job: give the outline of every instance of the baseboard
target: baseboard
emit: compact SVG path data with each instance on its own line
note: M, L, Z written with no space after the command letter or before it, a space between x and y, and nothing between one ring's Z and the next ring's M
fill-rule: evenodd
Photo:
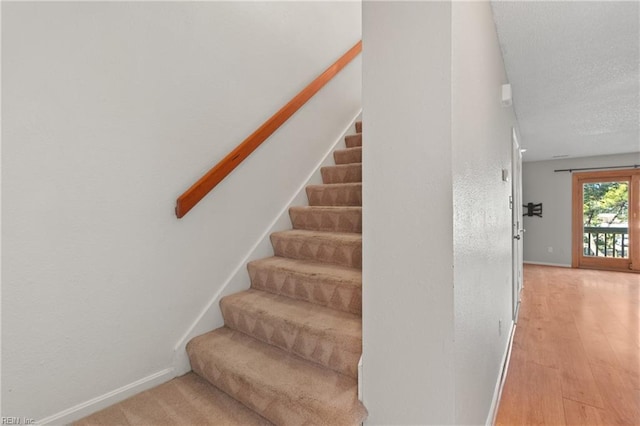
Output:
M357 365L358 377L358 399L363 402L363 385L362 381L363 377L363 371L362 373L363 368L362 359L362 354L359 359L358 366Z
M269 238L272 232L289 229L291 225L288 214L289 208L294 205L307 204L305 188L315 178L320 180L320 168L325 165L331 160L330 156L340 142L344 142L344 137L354 129L355 123L361 116L362 110L360 109L350 122L344 129L341 134L331 145L325 154L312 171L303 181L289 200L280 211L276 217L259 237L243 259L239 262L232 272L215 294L211 298L203 309L174 347L173 364L176 375L182 375L191 370L186 348L187 343L194 337L216 328L221 327L224 323L218 305L221 298L228 294L246 289L249 277L246 268L247 262L274 255Z
M516 325L513 321L512 324L508 342L505 352L502 359L502 368L495 387L492 401L489 413L485 423L488 426L494 425L498 411L501 396L508 370L514 336L516 328Z
M546 266L561 267L565 268L569 268L573 267L569 264L563 264L544 262L529 261L525 261L522 263L527 264L537 265Z
M167 368L134 382L75 406L43 419L36 422L36 424L41 425L53 424L57 425L70 423L112 405L141 392L173 379L175 376L173 368Z

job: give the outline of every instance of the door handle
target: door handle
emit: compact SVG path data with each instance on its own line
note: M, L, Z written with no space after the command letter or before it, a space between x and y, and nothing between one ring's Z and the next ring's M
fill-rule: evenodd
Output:
M512 238L519 240L521 239L521 236L519 235L517 235Z

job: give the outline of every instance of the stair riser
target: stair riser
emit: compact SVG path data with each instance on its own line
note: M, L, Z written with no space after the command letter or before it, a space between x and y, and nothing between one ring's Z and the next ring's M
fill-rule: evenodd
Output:
M339 166L323 167L321 171L323 183L327 184L342 183L351 183L362 182L362 169L361 165L357 165L343 165Z
M310 207L311 206L362 206L362 185L357 185L341 186L337 187L318 185L313 185L311 186L307 186L306 190Z
M340 150L334 151L334 160L336 164L362 163L362 151L361 147L357 147L352 149Z
M275 255L293 259L309 260L327 263L354 268L361 269L362 263L362 247L361 240L354 242L338 242L309 238L305 239L299 238L289 238L271 234L271 240Z
M361 351L361 336L353 337L333 335L308 329L301 324L293 323L281 318L275 318L271 316L227 303L222 299L221 304L225 325L230 328L244 333L263 342L277 347L302 358L351 377L357 377L357 365Z
M309 209L301 209L291 208L289 212L292 224L294 229L335 232L345 232L362 233L362 214L360 209L356 210L340 211L316 211Z
M361 133L362 131L362 121L357 121L355 124L356 131L357 133Z
M362 145L362 135L360 132L359 134L346 136L345 139L345 143L348 148L359 147L363 146Z
M280 269L260 268L250 263L248 267L252 288L289 297L293 299L301 300L341 311L360 315L362 311L361 304L362 295L361 286L350 283L342 283L338 280L326 279L319 278L313 275L307 275Z

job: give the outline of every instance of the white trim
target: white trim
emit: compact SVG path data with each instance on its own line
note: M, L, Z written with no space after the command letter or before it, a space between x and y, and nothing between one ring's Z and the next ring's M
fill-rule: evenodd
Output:
M546 266L550 266L568 268L573 267L569 264L563 264L544 262L528 261L524 261L524 264L528 264Z
M174 372L174 368L167 368L129 384L92 399L35 422L39 425L54 424L68 424L107 407L117 403L136 394L168 381L175 377Z
M230 283L234 282L239 273L246 274L246 266L249 261L263 256L256 256L257 250L267 242L270 246L270 235L284 218L288 221L288 210L301 194L305 194L305 188L330 156L349 131L353 129L356 122L361 115L363 109L360 109L350 122L344 129L341 134L331 146L322 158L284 206L276 217L261 235L214 295L180 339L174 348L173 365L178 375L190 371L189 359L185 349L188 341L200 334L205 330L212 330L223 325L221 318L212 321L208 315L212 309L216 309L221 298Z
M505 383L509 365L514 335L516 328L516 324L512 321L510 334L507 346L502 359L502 366L501 373L496 384L490 409L485 423L487 426L491 426L495 423L504 384Z
M358 375L358 399L363 402L363 385L362 381L363 377L363 373L362 354L359 359L357 367Z

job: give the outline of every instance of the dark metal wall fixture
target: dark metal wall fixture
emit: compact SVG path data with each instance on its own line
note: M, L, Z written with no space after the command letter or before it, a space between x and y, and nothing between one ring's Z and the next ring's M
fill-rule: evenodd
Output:
M632 169L640 168L640 164L633 164L635 165L622 166L618 166L596 167L577 168L573 169L557 169L553 171L555 172L566 172L583 171L598 170L621 169L629 169L634 168Z
M522 215L524 216L528 216L530 217L535 216L542 217L542 203L535 204L533 203L529 203L525 205L522 206L526 208L526 212Z

